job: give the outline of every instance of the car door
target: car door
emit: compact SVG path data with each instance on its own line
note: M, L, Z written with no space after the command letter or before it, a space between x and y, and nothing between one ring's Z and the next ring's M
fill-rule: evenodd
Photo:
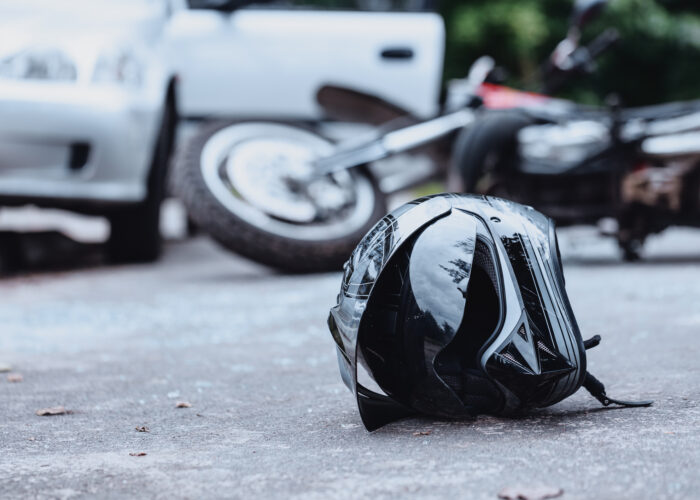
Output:
M441 81L444 45L444 27L441 17L432 13L416 13L259 9L247 9L231 12L186 9L174 13L167 31L167 44L172 61L179 75L179 106L184 117L264 117L306 119L319 118L321 111L314 97L321 86L331 84L369 93L403 107L418 116L427 116L436 112Z

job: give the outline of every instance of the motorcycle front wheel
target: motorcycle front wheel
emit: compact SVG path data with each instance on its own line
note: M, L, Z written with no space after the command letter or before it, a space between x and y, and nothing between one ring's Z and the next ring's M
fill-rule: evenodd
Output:
M203 127L179 150L175 167L175 186L195 224L228 249L258 262L292 272L314 272L340 269L360 239L386 212L386 200L374 181L364 169L355 169L333 173L321 177L312 175L312 159L333 151L332 143L311 129L299 125L277 122L244 121L240 122L218 122Z

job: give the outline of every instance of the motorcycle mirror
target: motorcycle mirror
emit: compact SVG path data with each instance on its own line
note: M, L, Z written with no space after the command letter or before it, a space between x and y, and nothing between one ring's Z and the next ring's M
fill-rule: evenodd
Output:
M570 22L570 27L580 30L584 26L597 17L601 13L608 2L605 0L576 0L574 5Z
M509 71L505 68L501 66L496 66L487 76L486 81L487 83L498 84L502 85L507 81L510 76Z
M486 80L489 74L495 67L495 62L493 58L489 56L481 56L473 63L468 74L467 79L472 86L477 87Z
M448 81L446 98L444 107L446 111L451 111L459 109L469 104L474 98L481 84L484 83L489 75L495 67L495 63L494 59L488 56L482 56L473 63L466 78Z

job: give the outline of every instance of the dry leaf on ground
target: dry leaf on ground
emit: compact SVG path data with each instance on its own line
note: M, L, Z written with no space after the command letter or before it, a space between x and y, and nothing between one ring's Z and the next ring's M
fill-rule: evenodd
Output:
M432 430L428 430L424 431L418 431L413 433L413 436L427 436L431 434L432 432Z
M563 489L549 486L517 486L515 487L508 487L504 488L499 492L498 497L504 500L545 500L560 497L564 493Z
M23 381L23 376L20 374L16 373L12 373L7 375L7 381L11 383L18 383Z
M138 426L134 428L139 432L150 432L149 428L146 426Z
M193 406L188 402L184 401L178 401L176 404L176 408L189 408Z
M148 454L144 452L138 452L136 453L132 452L128 454L131 456L138 457L142 456L146 456Z
M36 415L41 416L51 416L56 415L69 414L73 412L65 409L63 406L57 406L55 407L45 408L36 411Z

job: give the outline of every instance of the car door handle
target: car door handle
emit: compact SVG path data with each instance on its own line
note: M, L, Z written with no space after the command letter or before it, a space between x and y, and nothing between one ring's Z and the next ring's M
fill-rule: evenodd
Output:
M414 50L409 47L387 47L381 51L381 58L391 60L411 60L414 56Z

